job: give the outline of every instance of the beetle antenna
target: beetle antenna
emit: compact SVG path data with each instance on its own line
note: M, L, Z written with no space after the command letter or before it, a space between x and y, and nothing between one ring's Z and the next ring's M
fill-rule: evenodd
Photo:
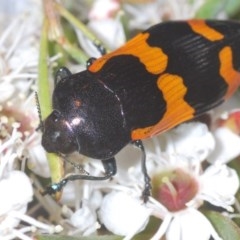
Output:
M84 169L82 165L78 164L75 163L70 160L65 156L61 156L63 155L61 154L58 155L63 158L66 162L70 163L74 168L78 169L81 173L82 174L89 175L89 173Z
M38 115L40 123L37 129L38 131L40 129L43 133L44 127L42 119L41 111L39 99L38 94L35 90L35 98L38 114Z

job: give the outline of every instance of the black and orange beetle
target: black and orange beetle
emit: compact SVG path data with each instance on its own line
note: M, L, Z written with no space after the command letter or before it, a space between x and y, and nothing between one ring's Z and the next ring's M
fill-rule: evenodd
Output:
M114 156L124 147L131 142L136 143L143 153L142 163L145 180L145 189L143 193L145 202L150 194L150 179L147 174L145 163L145 153L141 140L154 136L170 129L183 122L197 117L212 108L217 106L232 95L240 83L240 23L231 21L199 20L191 20L187 21L176 21L160 23L139 34L120 48L92 62L85 71L73 75L65 68L60 69L56 75L56 85L53 95L53 111L44 122L42 144L47 151L62 154L67 154L77 151L82 154L94 158L101 159L106 175L101 177L86 175L70 175L47 189L45 193L53 193L60 190L69 181L78 179L99 180L108 179L116 173L116 165Z

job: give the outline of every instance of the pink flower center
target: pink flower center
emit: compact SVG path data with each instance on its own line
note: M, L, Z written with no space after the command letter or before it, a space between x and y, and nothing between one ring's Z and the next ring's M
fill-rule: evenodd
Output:
M3 121L2 124L0 134L0 139L3 140L8 134L12 132L12 125L15 121L16 122L20 123L20 126L18 130L20 132L24 135L22 135L23 140L25 137L25 133L31 134L35 130L37 126L32 126L33 120L34 122L34 118L31 114L29 117L28 113L23 112L23 110L21 111L16 108L6 107L1 110L0 115L1 118L5 118L6 119L4 123Z
M194 198L198 191L198 184L195 178L188 173L181 169L173 169L175 170L154 175L152 179L153 185L153 196L166 207L169 211L173 212L181 210L186 208L186 204L192 199Z

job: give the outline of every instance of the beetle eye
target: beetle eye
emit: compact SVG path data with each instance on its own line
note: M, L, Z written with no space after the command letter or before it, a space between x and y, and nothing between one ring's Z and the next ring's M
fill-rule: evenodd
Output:
M56 122L54 123L58 122L61 117L59 112L55 110L54 110L51 115L53 122Z

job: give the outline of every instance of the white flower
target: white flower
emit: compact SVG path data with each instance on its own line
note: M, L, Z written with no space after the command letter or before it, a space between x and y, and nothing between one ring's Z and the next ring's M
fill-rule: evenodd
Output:
M225 127L219 127L213 132L215 139L216 143L216 147L212 153L208 158L208 161L212 163L217 162L218 164L222 163L223 164L228 162L232 160L236 157L240 155L240 148L238 147L240 144L240 137L229 129Z
M31 137L30 137L24 142L24 146L28 152L29 158L28 162L27 162L29 169L38 175L46 178L49 177L50 177L50 173L49 166L47 160L46 153L42 146L40 145L41 143L40 135L39 134L35 134L33 133Z
M169 3L166 1L159 0L161 1L154 1L150 3L138 4L124 4L123 7L126 13L130 16L129 19L129 28L134 29L140 29L142 30L147 28L162 21L162 16L165 14L166 6L169 6Z
M0 190L1 194L0 205L0 236L2 237L6 235L11 234L13 230L19 223L22 220L13 216L15 212L25 213L27 209L27 205L32 199L33 195L33 191L31 183L29 179L23 172L19 171L11 171L4 177L0 180Z
M123 7L127 14L130 15L129 24L130 28L145 29L151 26L160 22L164 19L169 20L186 19L193 18L196 12L201 6L205 2L202 0L193 1L181 0L171 0L167 1L163 0L159 0L155 1L147 1L144 3L138 3L138 1L134 4L123 4Z
M200 177L201 189L199 197L200 198L209 202L213 205L218 206L224 208L229 211L234 211L230 205L234 204L235 200L235 195L239 188L239 179L237 175L236 171L230 168L225 165L213 165L208 167Z
M213 130L213 134L215 138L216 144L216 146L213 151L208 158L208 161L211 163L224 164L232 160L238 156L240 155L240 148L238 147L240 143L240 136L239 138L240 128L239 121L240 113L239 109L235 109L226 111L218 118L214 121L215 129Z
M194 239L195 240L209 240L211 236L213 236L215 240L219 240L221 239L216 233L208 219L203 216L200 212L192 208L189 209L173 216L167 230L166 231L166 239L169 240L175 240L179 239L190 240ZM159 239L157 233L152 239L152 240ZM160 227L159 231L160 233L162 229ZM166 219L168 218L167 216ZM170 221L170 216L169 219Z
M121 16L116 13L120 10L120 5L117 1L109 0L98 0L93 3L93 5L89 13L89 19L88 26L91 31L95 34L97 39L104 43L105 46L112 50L124 44L126 40L123 27L119 17ZM87 54L91 57L99 57L102 56L92 41L85 37L82 32L77 29L75 30L83 48Z
M198 168L194 167L186 168L185 158L182 162L182 168L180 168L181 163L181 159L172 157L171 163L175 162L176 168L171 164L163 169L159 168L159 175L154 176L163 182L159 190L158 201L154 200L157 198L155 191L155 183L153 178L153 195L155 199L151 198L145 206L140 198L136 196L140 192L136 191L134 196L134 189L129 189L129 193L125 191L111 192L105 197L100 210L100 218L102 222L113 233L125 236L129 239L144 228L150 216L153 215L163 220L159 229L152 239L159 239L165 234L167 240L180 240L184 236L184 240L198 239L207 240L212 236L216 239L221 239L218 235L207 218L202 213L197 210L205 200L216 206L220 206L228 210L232 210L231 206L234 202L234 195L237 191L239 184L237 175L235 171L225 166L222 170L215 166L210 166L205 172L196 174Z
M120 8L120 4L118 1L112 0L97 0L95 1L94 1L90 11L89 14L89 19L101 20L113 17Z
M91 30L102 43L110 49L113 50L119 47L125 43L126 39L122 23L121 24L120 20L118 16L117 17L100 20L90 20L88 24L89 29ZM90 57L94 57L96 58L101 57L101 54L97 48L92 41L87 38L82 32L77 29L75 29L78 38L84 50Z
M113 19L107 19L99 21L93 20L89 21L88 27L94 32L98 39L102 41L109 49L113 50L123 45L126 41L126 39L122 23L120 21L119 17L117 17ZM104 29L104 31L101 30Z
M14 88L12 84L8 83L0 83L0 103L3 103L9 99L13 94L15 89Z
M190 161L202 161L206 160L207 156L212 152L215 146L214 136L209 132L208 128L205 124L198 122L191 122L182 124L176 128L164 134L159 137L160 143L159 141L160 146L163 146L161 150L169 154L173 154L171 153L182 155Z
M155 239L159 239L166 232L166 240L181 239L180 234L185 239L196 239L196 236L201 236L201 239L209 239L211 235L215 239L220 239L208 220L204 215L197 211L204 201L208 201L215 206L224 208L228 211L233 211L231 206L235 200L235 195L239 187L239 180L236 171L224 165L211 165L204 171L201 170L202 155L206 159L211 152L214 145L213 138L208 130L202 131L196 129L204 125L195 123L192 126L195 130L190 128L190 124L186 129L186 124L180 126L166 134L171 136L175 133L181 133L185 129L186 136L191 135L191 138L183 137L180 145L178 143L177 138L172 138L173 142L168 139L167 145L185 146L181 151L179 147L174 148L177 152L171 151L164 154L159 165L159 174L154 173L153 182L153 195L159 197L160 204L153 200L156 210L153 214L164 220L160 227ZM154 184L155 178L160 184ZM209 148L208 143L212 143L212 147ZM202 152L206 152L206 154L197 154ZM156 191L156 185L160 187ZM201 151L194 151L201 148ZM196 229L190 232L189 229ZM189 161L189 159L194 159L194 161ZM165 156L166 160L162 161ZM188 141L192 138L192 142ZM186 145L182 142L186 141ZM191 216L193 220L190 222ZM186 152L184 155L184 148ZM155 155L150 156L154 158Z
M191 2L185 0L181 0L179 4L179 0L171 0L169 1L168 1L170 9L171 17L171 19L175 20L179 20L194 18L195 15L198 9L205 3L204 0L191 1Z
M81 232L83 236L86 236L96 232L97 229L100 228L100 225L97 221L97 217L95 209L91 208L91 207L86 201L82 203L81 207L72 214L69 221L77 230L77 232ZM86 220L87 218L87 222Z
M143 229L148 220L149 216L153 215L163 221L156 233L152 238L154 240L159 239L165 235L167 240L194 239L208 240L211 236L215 239L219 240L220 238L209 221L198 209L205 200L215 206L224 208L228 211L233 211L231 206L234 202L236 193L239 187L239 181L236 171L224 165L210 165L204 172L201 166L203 159L207 157L214 145L213 138L203 123L192 123L182 125L166 134L161 142L165 142L165 149L169 150L164 153L159 152L158 140L151 140L147 141L146 146L148 146L147 157L148 170L152 178L152 192L153 196L145 206L140 198L140 190L142 181L139 177L139 166L128 171L131 176L127 182L117 180L118 176L114 179L121 182L121 186L111 186L115 191L106 195L101 207L100 214L102 223L113 233L125 236L125 239L131 239L134 235ZM178 146L188 146L184 155L184 149ZM187 135L181 140L180 135L184 136L184 132ZM121 164L121 159L117 162ZM167 145L171 145L170 149Z
M131 239L132 236L144 229L150 217L151 209L149 209L139 200L139 196L131 196L131 193L116 191L112 191L104 197L99 213L101 222L105 225L107 229L115 234L125 236L129 236L124 239Z
M33 199L33 185L29 177L23 172L26 168L26 160L31 156L38 160L43 156L37 156L36 152L39 153L40 139L36 137L35 129L37 128L39 120L37 115L36 104L33 93L34 83L37 77L37 67L39 42L36 41L39 34L41 18L41 11L39 11L39 1L27 0L20 3L9 5L11 1L4 1L4 4L0 6L0 13L6 14L4 19L0 19L2 28L4 21L8 23L5 29L1 29L0 44L0 87L2 92L0 95L0 141L0 187L1 194L0 205L0 239L31 239L27 236L32 234L38 229L42 232L60 232L62 227L49 225L40 222L31 217L26 215L28 204Z
M220 238L208 220L201 212L197 211L197 208L201 206L204 200L205 200L216 206L224 208L229 211L232 210L231 206L234 202L234 196L236 193L239 186L239 183L237 175L235 171L225 166L224 169L214 166L210 166L206 171L198 175L190 175L191 171L184 176L184 171L188 169L184 169L177 173L173 170L173 178L168 173L166 185L159 186L158 193L160 204L154 200L151 202L153 210L155 207L154 215L164 220L153 239L158 239L166 233L166 240L173 240L182 239L186 240L195 239L208 240L211 236L215 239L220 239ZM161 177L162 181L165 177ZM166 210L162 210L164 206ZM192 176L195 178L191 180Z

